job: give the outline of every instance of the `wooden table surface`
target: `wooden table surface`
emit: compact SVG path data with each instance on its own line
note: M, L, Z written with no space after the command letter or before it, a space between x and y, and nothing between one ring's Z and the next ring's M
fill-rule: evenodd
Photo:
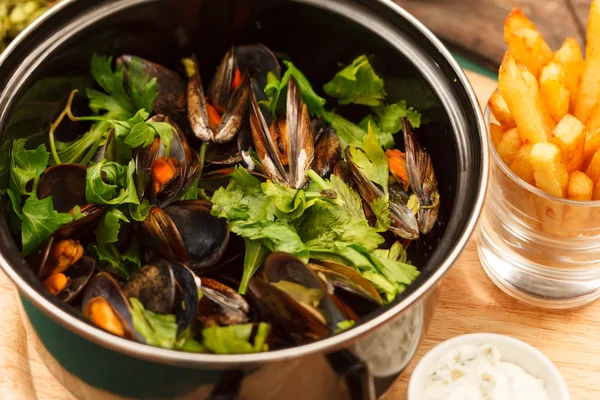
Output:
M440 342L461 334L479 332L488 332L509 335L525 341L538 348L554 362L566 380L573 400L600 399L600 301L573 311L548 311L527 306L514 300L496 288L483 271L478 259L474 236L442 284L439 304L426 339L407 371L394 385L388 393L386 399L405 399L407 381L419 358L427 351ZM17 309L16 289L4 274L0 272L0 391L0 399L70 400L75 398L60 385L40 360L34 343L20 319ZM487 99L495 87L495 81L473 74L468 75L480 99Z

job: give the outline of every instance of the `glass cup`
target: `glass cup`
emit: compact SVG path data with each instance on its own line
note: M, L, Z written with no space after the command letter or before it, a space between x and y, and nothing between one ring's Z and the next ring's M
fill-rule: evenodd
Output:
M493 282L506 293L526 303L547 308L569 308L584 305L600 297L600 201L583 202L564 199L547 194L519 178L499 157L489 137L489 127L492 119L490 110L486 107L485 114L490 146L490 176L486 199L479 224L478 239L478 254L484 269Z

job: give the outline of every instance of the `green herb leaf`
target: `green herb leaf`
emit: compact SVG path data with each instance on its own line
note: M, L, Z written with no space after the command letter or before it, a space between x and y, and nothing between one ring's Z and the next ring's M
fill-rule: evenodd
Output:
M335 191L337 195L336 201L352 216L359 219L365 219L365 216L361 198L359 194L352 189L340 178L333 174L330 177L331 189Z
M131 148L145 147L149 146L154 140L155 132L156 131L144 122L139 122L131 128L124 140L124 143Z
M388 182L389 172L387 158L374 132L370 127L369 132L363 143L362 150L358 148L354 147L350 149L354 162L363 173L372 181L378 184L383 190L386 195L388 194Z
M130 218L136 221L140 222L144 221L147 217L152 207L153 207L148 200L144 199L140 205L131 203L127 205L128 209L128 214Z
M173 130L170 124L163 122L148 122L147 125L154 129L154 130L161 140L161 144L165 147L165 153L167 157L170 155L170 150L173 137Z
M307 263L309 253L307 248L296 232L294 228L286 223L279 221L259 220L258 222L250 223L239 221L230 221L230 230L235 233L245 238L253 240L259 240L272 252L280 251L292 254L296 256Z
M307 208L311 206L317 200L315 199L307 201L304 190L296 190L269 180L261 185L264 195L271 200L279 212L277 213L277 217L282 220L289 221L299 218Z
M245 253L243 269L243 275L238 290L239 294L246 294L249 281L257 270L263 263L269 253L268 249L263 245L261 241L244 238L245 248Z
M135 168L135 161L132 159L126 167L114 162L108 162L105 158L99 162L89 167L86 171L86 199L90 204L109 205L116 205L128 203L139 204L134 178Z
M98 259L104 268L112 273L125 279L129 279L129 271L139 268L141 264L141 251L138 244L135 242L122 253L121 253L114 243L110 243L100 247L94 244L89 246L88 250L94 257Z
M349 329L355 325L355 322L352 320L344 320L346 321L341 321L337 323L337 328L335 332L336 334L348 329Z
M168 349L174 349L177 339L177 324L174 314L169 314L161 315L145 309L141 302L135 298L129 298L132 308L132 316L135 329L143 336L147 344Z
M388 149L394 147L395 141L392 133L382 131L377 122L376 123L376 119L373 115L369 115L359 122L359 127L367 133L370 125L377 136L382 147Z
M39 200L32 197L26 200L22 209L22 240L23 254L28 255L53 234L59 227L72 221L73 219L71 215L66 213L59 213L54 210L52 198L49 197Z
M243 167L236 166L226 189L221 187L213 194L212 199L213 207L211 211L212 215L222 218L226 218L230 221L243 221L246 223L265 220L274 221L272 205L271 201L263 195L261 188L261 181L247 172Z
M253 331L253 324L240 324L221 327L214 326L207 328L202 331L203 341L204 345L208 351L218 354L244 354L268 351L268 346L265 342L270 328L268 324L264 323L259 323L252 343L250 342Z
M403 124L402 118L406 117L414 129L420 127L421 116L419 112L415 111L412 107L408 107L406 101L403 100L386 106L375 107L374 110L379 117L379 124L381 131L394 134L402 130Z
M371 208L377 219L376 225L375 229L379 232L385 232L389 229L391 222L390 218L389 203L389 197L390 196L386 195L381 197L374 200L371 204Z
M355 146L362 146L363 140L367 133L357 125L349 121L343 117L333 112L326 112L323 117L326 121L332 125L336 132L340 141L341 150L343 155L345 149L348 145Z
M362 55L357 58L349 65L337 73L331 81L324 85L324 89L327 94L338 99L341 104L347 104L351 103L372 106L379 106L386 95L384 88L384 81L375 72L366 55Z
M112 66L112 57L101 56L94 53L91 60L91 73L97 83L107 94L89 88L86 92L90 101L90 108L97 113L105 109L112 118L125 117L129 118L135 113L136 109L130 98L127 94L123 85L125 73L123 64L113 71Z
M101 247L107 244L117 242L120 229L120 225L121 221L129 223L130 221L120 209L113 208L104 214L102 221L97 226L95 232L97 245Z
M79 205L76 205L70 212L73 218L73 220L78 220L84 217L83 213L82 213Z
M44 144L39 146L34 150L25 150L27 139L18 139L13 142L11 154L10 175L9 187L16 195L20 196L31 195L36 196L37 185L30 185L33 187L28 188L28 184L38 178L48 166L49 155Z
M152 113L155 99L158 95L157 88L157 78L150 78L145 72L143 64L140 58L134 56L129 64L128 69L127 83L130 89L131 97L133 103L136 109L145 109L148 113Z
M326 100L318 95L313 89L311 84L302 72L292 63L284 60L283 63L288 68L279 82L274 74L267 75L267 84L264 89L266 94L270 98L269 105L269 109L273 115L276 115L280 99L283 101L284 97L282 94L287 87L292 76L300 89L304 100L311 116L322 116L325 112L324 107Z

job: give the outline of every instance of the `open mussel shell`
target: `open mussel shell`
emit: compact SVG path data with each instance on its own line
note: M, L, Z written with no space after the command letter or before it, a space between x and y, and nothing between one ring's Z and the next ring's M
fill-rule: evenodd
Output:
M173 201L193 179L199 163L197 156L191 149L183 133L174 121L164 115L156 115L149 120L155 122L166 122L171 126L173 134L169 156L159 137L154 139L153 143L145 148L138 149L136 153L136 187L139 197L149 199L151 203L163 207Z
M83 247L78 241L70 239L60 240L54 237L51 237L27 257L27 261L30 266L42 280L55 273L61 273L65 271L80 259L83 255L84 251Z
M235 47L235 53L237 60L238 67L243 71L248 71L252 77L252 90L256 93L264 95L264 89L267 83L267 73L272 72L276 78L281 79L281 67L276 55L267 47L262 44L250 44Z
M358 321L358 317L349 309L343 310L333 299L327 286L306 264L296 257L287 253L276 252L270 254L266 259L260 273L261 277L285 292L297 301L303 304L309 312L316 312L315 316L322 318L326 323L331 333L336 332L339 323L350 319Z
M77 300L92 277L97 267L97 263L95 259L84 255L80 260L66 270L64 274L68 277L68 282L64 289L57 295L57 297L67 303L72 303Z
M117 318L122 328L124 337L144 343L144 339L135 329L133 321L131 305L123 292L120 284L108 273L104 272L100 272L93 276L85 288L82 301L82 312L86 318L90 318L93 305L96 302L103 302L109 306ZM100 324L96 323L96 325L106 330L106 328Z
M85 192L86 184L86 167L79 164L57 164L46 169L40 176L38 187L38 196L40 199L52 197L54 209L60 213L66 213L73 209L77 205L81 206L87 204Z
M234 165L242 162L242 157L240 152L238 148L237 141L231 141L223 144L219 144L215 143L210 145L209 146L206 153L206 165Z
M189 268L182 264L172 261L171 266L175 280L175 303L174 310L178 327L178 333L180 333L193 323L197 315L198 303L198 287L196 283L196 276Z
M289 346L306 344L326 338L330 335L330 329L313 313L286 293L270 283L256 277L251 279L248 286L250 295L255 299L259 320L271 323L273 339L276 346Z
M341 148L339 140L335 131L331 126L328 126L319 133L315 148L314 164L313 168L321 177L326 178L333 172L335 166L341 159Z
M175 278L170 263L163 260L158 260L154 263L143 267L133 273L125 286L123 290L127 298L135 297L141 302L145 309L158 314L166 314L170 313L174 306L175 300Z
M205 277L201 277L201 284L199 289L202 293L202 297L198 302L197 317L202 327L219 326L225 326L244 323L249 321L250 306L244 297L232 288L216 279Z
M419 228L417 220L411 210L404 204L390 199L389 204L391 225L389 230L400 237L411 240L416 240L419 236ZM375 200L383 196L383 190L376 185L367 177L364 174L357 165L353 162L353 158L350 149L350 145L345 149L346 162L356 182L356 186L361 197L370 205ZM360 148L356 151L362 151Z
M382 300L376 289L368 280L364 278L356 271L350 267L335 262L322 260L311 260L308 266L319 278L328 282L334 287L334 297L340 300L348 306L358 315L362 317L375 310L382 305Z
M406 151L406 162L409 181L411 188L417 196L419 204L419 209L417 217L420 230L423 234L428 233L433 227L437 219L439 211L439 193L431 157L423 148L416 134L408 121L404 117L403 122L403 128Z
M187 91L188 105L188 119L194 135L199 139L206 142L226 143L234 139L245 120L250 89L250 79L248 73L241 73L240 80L238 86L234 87L236 75L240 73L236 61L234 49L232 47L225 55L220 64L215 75L208 88L208 101L205 96L197 61L193 58L187 60L186 68L189 78ZM211 113L219 113L217 123Z
M267 118L261 109L254 91L251 96L250 107L250 122L254 145L261 165L266 175L271 179L297 189L304 187L307 181L306 172L312 168L315 153L312 126L308 110L295 79L291 77L288 87L285 128L283 131L279 129L277 120L268 125ZM286 169L279 143L274 140L276 135L280 139L288 164ZM279 131L278 135L273 134L273 131Z
M100 218L102 217L107 209L107 206L86 204L80 207L80 211L82 215L81 219L74 220L62 226L55 231L54 235L58 240L62 239L77 238L79 242L86 244L95 239L94 231Z
M154 113L161 114L167 115L181 121L185 120L186 108L186 88L185 83L179 74L161 65L139 57L144 73L149 77L157 79L157 89L158 95L154 103ZM132 59L138 56L126 55L119 57L116 61L117 65L124 65L127 71L130 68Z
M174 203L163 209L157 207L152 208L146 220L142 222L142 240L145 245L153 249L163 258L169 261L175 261L188 265L193 271L206 271L216 266L223 256L228 245L229 235L228 223L226 219L220 219L209 214L213 204L204 200L187 200Z

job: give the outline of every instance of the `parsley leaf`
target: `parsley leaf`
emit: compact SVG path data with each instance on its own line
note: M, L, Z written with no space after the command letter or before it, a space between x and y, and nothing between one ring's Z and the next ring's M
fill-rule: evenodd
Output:
M308 249L296 232L294 228L288 224L281 221L260 220L252 223L247 223L240 221L230 221L230 230L235 233L245 238L253 240L260 240L271 252L284 252L292 254L306 262L308 261Z
M215 326L207 328L202 331L203 343L207 350L213 353L220 354L239 354L254 353L268 351L268 345L266 341L270 328L269 324L265 323L259 323L254 336L254 340L250 342L254 328L254 324L239 324L221 327Z
M385 195L374 200L370 205L372 210L375 215L377 220L375 229L379 232L384 232L388 230L390 226L391 222L390 218L389 201L389 196Z
M375 107L374 110L379 118L379 124L381 131L394 134L402 130L403 124L403 118L406 117L410 123L415 129L420 127L421 116L419 112L415 111L412 107L408 107L406 101L403 100L396 103L390 104L386 106Z
M172 350L175 346L177 338L177 326L175 314L167 314L161 315L145 309L141 302L135 298L129 298L132 308L132 317L135 329L143 336L147 344Z
M127 167L114 162L108 162L105 158L99 162L89 167L86 171L86 199L90 204L109 205L115 205L127 203L139 204L134 178L135 170L135 161L131 159Z
M238 290L241 295L246 294L249 281L257 270L262 264L268 255L269 253L268 249L263 245L261 241L244 238L245 248L245 253L242 278Z
M369 128L369 133L365 138L362 148L352 147L350 149L353 161L366 177L380 186L386 195L388 194L388 185L389 171L387 158L372 128Z
M280 101L285 101L285 96L281 96L289 83L291 77L293 76L301 92L309 112L313 116L321 116L325 113L324 106L327 100L317 95L309 81L305 76L292 62L284 60L283 62L287 69L280 81L277 79L273 73L267 74L267 84L264 89L265 93L269 98L268 107L272 114L276 115L279 106L281 108Z
M136 109L145 109L148 113L152 113L155 99L158 95L157 86L158 86L156 78L151 78L145 73L143 64L140 58L134 56L129 64L128 68L127 83L129 87L132 101Z
M105 213L103 221L97 225L95 232L97 245L101 247L107 244L117 242L120 228L120 223L121 221L129 223L130 221L123 212L118 209L114 208Z
M49 160L49 155L44 144L39 146L34 150L25 150L27 139L18 139L13 142L11 154L9 187L16 195L20 196L31 195L36 196L37 184L28 189L28 184L38 178L46 168Z
M324 85L324 90L329 96L337 98L341 104L347 104L352 103L370 106L379 106L386 95L384 88L384 81L375 72L366 55L362 55L357 58L349 65L337 73L331 81Z
M378 137L380 143L383 148L388 149L394 147L395 143L392 133L382 131L377 122L376 119L379 119L373 115L369 115L364 118L359 123L360 128L367 132L368 132L370 126Z
M342 154L344 154L344 150L348 145L355 146L360 146L366 134L366 132L358 126L341 116L333 112L325 112L323 118L329 123L330 123L335 130L340 141L340 145L342 150Z
M65 213L59 213L54 210L52 198L48 197L41 200L31 197L25 201L22 210L22 240L23 254L27 255L35 249L51 236L58 228L72 221L72 215Z

